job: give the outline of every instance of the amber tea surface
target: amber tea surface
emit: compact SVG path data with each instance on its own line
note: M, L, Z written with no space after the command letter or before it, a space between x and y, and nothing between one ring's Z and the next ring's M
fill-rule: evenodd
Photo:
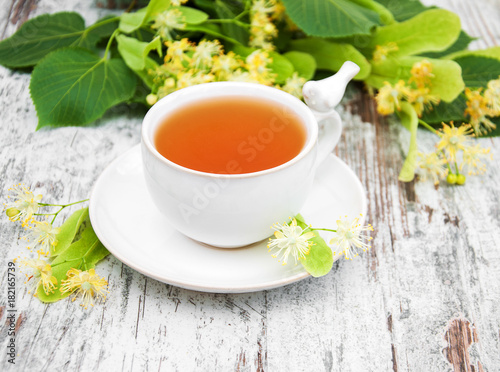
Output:
M300 153L306 141L306 129L300 118L289 109L284 109L283 105L262 99L245 97L219 97L193 102L169 114L159 126L155 135L155 147L164 157L177 164L194 170L212 173L233 174L250 173L272 168L285 163Z

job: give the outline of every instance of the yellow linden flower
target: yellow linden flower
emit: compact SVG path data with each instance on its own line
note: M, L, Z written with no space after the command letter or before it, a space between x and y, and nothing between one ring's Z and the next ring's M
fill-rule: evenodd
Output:
M296 265L299 260L304 259L309 252L313 243L308 240L312 239L316 235L312 232L305 232L309 228L303 229L297 225L296 219L293 219L290 224L281 224L277 223L273 225L273 229L275 229L274 238L270 238L268 246L273 258L277 258L280 263L282 260L282 265L286 265L290 256L294 258Z
M413 106L419 117L421 116L423 112L426 107L432 110L432 104L437 105L440 101L439 97L430 94L430 88L419 88L417 89L409 89L407 92L407 99L409 103Z
M251 74L247 71L243 71L242 69L238 69L226 77L228 81L244 82L255 83L259 83L260 81L261 80L257 77Z
M258 82L267 85L271 85L274 81L274 76L268 66L272 61L267 52L259 50L256 50L247 57L245 66L248 71L253 78Z
M395 109L400 109L400 101L406 94L405 82L401 80L393 87L389 82L385 82L383 87L379 89L378 93L375 97L377 104L377 110L380 114L384 115L388 115L394 113Z
M395 42L390 42L386 44L381 46L376 44L375 49L375 50L373 54L373 61L378 62L380 62L386 60L388 54L395 51L399 50L399 48Z
M170 4L173 6L181 6L183 4L187 3L188 0L170 0Z
M336 244L340 250L340 254L344 254L346 259L351 260L359 255L359 250L365 251L371 247L366 241L372 240L373 238L369 236L369 231L373 231L373 227L369 224L364 226L359 223L359 218L356 218L350 222L342 219L337 220L337 227L334 238L330 239L330 244ZM333 252L335 256L337 252Z
M430 79L436 76L432 72L432 64L427 60L423 60L415 63L412 67L411 72L412 77L409 80L410 83L414 81L418 88L423 88L430 85L431 81Z
M450 126L442 122L443 127L438 133L441 139L436 145L438 151L444 150L446 153L450 161L455 161L456 159L457 152L461 150L464 151L468 146L469 142L471 138L472 128L468 125L463 125L459 127L455 127L453 122L450 122Z
M276 27L272 21L272 14L276 8L276 1L272 0L257 0L252 3L251 11L250 34L250 46L266 50L271 50L275 49L272 39L277 36L278 32Z
M429 178L431 178L436 186L439 182L439 181L447 176L448 170L445 166L447 162L445 158L440 157L436 152L426 154L419 152L416 164L421 181L425 181Z
M500 79L495 79L497 80L492 80L488 82L487 88L484 94L484 98L487 105L490 111L489 116L500 116Z
M42 199L42 195L34 195L30 188L22 184L17 184L7 190L14 194L7 197L14 200L9 200L9 202L5 204L6 213L10 221L17 221L22 220L24 226L31 219L33 214L37 212L39 208L39 203Z
M282 87L278 87L282 90L290 94L291 94L300 99L302 98L302 88L306 81L307 80L299 76L297 72L294 72L292 76L286 79L285 83Z
M460 169L467 168L469 175L483 174L487 169L486 165L485 160L492 160L492 154L490 154L490 148L484 148L478 144L474 146L469 146L464 149L463 156L463 161L460 166Z
M160 37L164 39L172 40L171 31L175 29L183 29L186 25L185 21L185 17L179 9L170 9L158 14L155 18L154 24L151 27L158 30Z
M215 80L215 76L212 74L205 74L201 72L194 72L194 70L187 70L189 71L182 72L178 75L177 84L177 89L180 89L198 84L211 82Z
M74 268L67 271L67 280L62 280L60 289L61 293L69 293L74 294L71 301L75 301L79 297L81 297L81 301L80 305L87 309L88 305L94 306L94 297L105 299L108 292L105 288L108 284L106 280L96 274L94 268L87 271L82 271Z
M48 255L54 250L57 245L58 241L56 235L60 232L60 228L56 227L53 227L51 223L44 221L40 221L32 220L30 225L24 226L29 232L22 238L25 240L34 244L27 249L41 248L37 252L42 255Z
M481 93L482 89L472 91L471 89L467 88L465 90L467 108L465 110L464 115L470 115L470 123L474 130L478 134L484 134L496 128L496 125L485 116L490 114L489 101L482 96Z
M27 293L32 293L35 297L39 286L42 285L44 291L47 295L53 292L57 283L57 279L52 275L52 270L51 265L44 261L39 258L37 259L31 259L21 260L19 264L23 265L31 270L31 275L26 274L27 279L26 283L33 279L33 284L31 288Z
M205 67L210 68L213 62L213 56L222 54L222 47L218 40L211 41L203 40L196 46L195 51L192 57L192 65L196 68Z
M183 61L188 63L192 60L186 53L190 51L194 50L194 45L186 38L184 38L179 41L167 41L166 46L168 47L165 58L165 63L170 63L179 68L183 68Z
M212 73L214 73L218 81L223 80L227 80L230 75L239 68L241 67L242 63L236 57L234 52L230 51L229 53L225 54L217 55L213 57L212 69Z

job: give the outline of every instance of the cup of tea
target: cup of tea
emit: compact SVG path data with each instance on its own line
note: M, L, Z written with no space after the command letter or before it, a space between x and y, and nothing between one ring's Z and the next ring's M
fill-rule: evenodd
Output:
M171 93L153 105L144 118L142 126L142 157L145 179L151 197L170 225L190 238L209 245L225 248L241 247L266 239L272 234L271 226L276 222L283 222L300 212L311 190L316 168L336 146L342 130L341 120L334 108L343 96L347 84L359 71L359 66L347 61L336 75L323 80L306 82L303 89L305 104L294 96L275 88L257 84L238 82L218 82L196 85ZM320 136L318 121L322 128Z

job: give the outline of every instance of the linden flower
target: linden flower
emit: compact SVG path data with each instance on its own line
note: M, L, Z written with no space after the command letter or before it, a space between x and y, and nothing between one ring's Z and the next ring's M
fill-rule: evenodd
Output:
M410 83L415 82L418 88L423 88L431 83L430 79L434 77L432 73L432 64L428 60L424 60L414 64L412 67L411 72L412 77L409 80Z
M386 60L388 54L395 51L399 50L399 48L395 42L390 42L386 44L381 46L380 45L376 45L375 50L372 57L373 61L378 62L380 62Z
M419 152L416 165L419 171L418 172L421 181L425 181L429 178L432 179L435 185L439 184L440 180L445 178L447 175L449 169L445 166L447 162L445 158L440 157L436 152L426 154Z
M251 11L255 13L264 13L262 14L273 13L275 10L275 1L267 0L254 0L251 7Z
M492 156L490 153L490 148L484 148L477 144L478 145L466 147L463 153L463 161L460 166L461 171L465 166L468 170L469 175L473 175L482 174L486 171L486 165L485 160L491 160Z
M297 72L294 72L293 75L286 80L285 83L280 89L290 94L291 94L300 99L302 98L302 88L306 81L307 80L299 76Z
M459 127L455 127L452 121L449 126L443 123L443 127L438 133L441 139L436 145L438 151L444 150L447 153L449 160L453 161L456 160L456 156L457 152L461 150L463 151L468 147L469 141L471 137L470 135L472 131L469 125L463 125Z
M5 204L6 213L9 218L9 220L14 221L22 220L24 224L28 222L32 217L32 215L38 211L39 207L39 203L42 198L42 195L37 195L35 196L31 190L23 184L18 184L9 189L13 194L14 200L9 202ZM8 198L10 199L13 197L9 195Z
M236 57L234 52L230 51L229 53L225 54L217 55L213 57L212 72L217 76L218 80L222 80L226 79L237 69L241 66L240 62Z
M170 0L170 4L173 6L182 6L180 5L184 4L189 0Z
M74 295L71 301L75 301L79 297L81 297L80 305L87 309L88 305L94 306L94 297L105 299L108 292L105 288L108 284L106 280L96 274L94 268L87 271L82 271L74 268L67 271L67 280L62 280L60 290L62 294L68 292Z
M186 25L184 16L180 10L176 9L169 9L157 15L154 23L151 27L158 30L158 34L164 39L172 40L171 31L175 29L183 29Z
M274 82L274 77L270 70L268 66L272 61L267 52L258 50L257 50L252 53L246 58L246 63L245 67L256 82L263 84L269 85Z
M272 22L270 17L264 13L257 12L253 14L251 19L250 38L250 46L266 50L274 50L274 45L272 42L273 37L276 37L278 33L276 26Z
M488 82L487 88L484 94L484 98L487 105L490 110L490 116L500 116L500 79L495 79L497 80L492 80Z
M344 254L346 259L351 260L359 255L359 250L367 251L371 246L365 242L374 239L368 235L367 231L373 231L373 227L370 225L362 226L359 222L359 218L356 218L350 222L342 219L337 220L337 228L334 237L330 240L330 244L334 244L338 246L341 252L338 254ZM335 256L337 252L333 252Z
M244 71L240 69L238 69L226 77L228 81L244 82L255 83L259 83L260 80L256 76L252 75L247 71Z
M465 110L464 114L470 116L470 123L476 133L480 134L484 134L491 130L496 128L496 125L485 116L490 114L490 109L488 106L489 101L484 98L481 94L481 89L473 91L466 87L465 92L467 100L467 107Z
M409 89L407 93L407 100L413 107L417 113L418 116L420 117L426 107L432 110L432 105L438 104L440 101L439 97L430 94L430 88L421 88L415 89Z
M167 41L166 46L168 47L167 52L165 58L165 63L172 63L175 67L183 68L183 62L188 62L192 59L185 53L194 49L193 43L192 45L187 38L184 38L179 41Z
M308 254L313 243L308 241L316 235L312 232L306 232L307 228L303 229L297 225L296 219L293 219L290 224L281 224L277 223L272 226L276 230L274 234L275 238L270 238L268 246L273 258L277 258L280 263L282 260L282 265L286 265L290 256L294 258L296 264Z
M189 70L185 72L181 72L178 76L177 85L177 89L180 89L191 86L214 81L215 78L213 74L205 74L201 72L196 72L196 74L193 70Z
M395 109L400 109L400 101L406 94L405 82L401 80L393 87L389 82L385 82L383 87L379 89L378 93L375 98L377 103L377 110L380 114L384 115L388 115L394 113Z
M31 288L27 293L33 293L35 297L39 286L42 285L44 291L47 295L53 292L57 283L57 279L52 275L52 270L51 265L44 261L38 258L39 259L33 259L21 260L20 264L28 267L32 271L30 275L26 274L27 282L33 279L33 284Z
M195 68L199 68L202 66L211 67L213 60L213 56L222 54L222 47L217 40L213 41L209 41L203 40L196 46L195 51L192 57L192 62Z
M35 226L25 226L30 231L22 238L29 242L32 241L34 246L27 248L29 249L39 247L38 253L42 255L46 255L50 253L56 246L58 242L56 235L60 232L60 228L54 227L53 228L52 224L45 221L40 221L32 220L31 223Z

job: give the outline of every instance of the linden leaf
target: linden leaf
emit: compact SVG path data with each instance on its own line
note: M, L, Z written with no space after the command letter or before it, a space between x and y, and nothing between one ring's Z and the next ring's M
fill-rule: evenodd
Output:
M304 260L300 260L303 267L314 277L320 277L328 274L331 270L334 262L332 250L321 237L316 229L311 231L315 234L315 238L309 239L315 244L312 245L309 253ZM295 218L297 222L297 225L304 229L308 228L308 226L305 222L302 216L299 213Z
M170 7L170 2L163 0L151 0L147 7L141 9L136 12L132 13L123 13L120 17L119 30L125 33L130 33L138 29L142 26L154 19L155 16L162 12L166 10Z
M313 56L309 54L304 52L295 51L291 51L284 54L283 56L289 60L300 77L302 77L307 80L309 80L313 77L316 70L316 62Z
M214 7L216 13L218 18L225 19L233 19L245 9L242 3L236 2L230 2L223 0L215 0L215 3L211 2ZM240 43L243 44L248 44L249 34L245 28L240 26L233 23L221 23L222 29L226 35L230 35Z
M68 293L61 293L59 289L61 285L61 281L67 278L67 271L73 268L84 270L88 270L95 267L95 264L107 256L109 252L102 244L97 237L91 225L89 223L82 234L80 239L73 243L63 252L51 262L52 270L52 274L58 281L53 293L46 294L42 286L38 287L37 294L38 298L43 302L54 302L66 297L70 294Z
M376 44L382 46L392 42L396 43L398 50L391 52L391 56L398 56L417 55L423 52L438 51L443 51L452 45L457 39L461 31L460 18L455 13L442 9L432 9L421 13L406 21L378 28L369 43L368 48L375 48Z
M415 56L407 56L409 57L389 58L381 62L373 64L371 75L364 81L369 85L376 88L381 88L385 81L395 85L399 80L408 81L411 76L411 69L414 63L427 59L432 65L432 72L434 76L431 80L430 94L436 95L446 102L451 102L463 91L464 85L461 68L459 64L453 61L447 60L433 59Z
M150 42L143 42L133 38L121 34L116 37L118 44L118 50L124 61L128 67L135 71L140 71L145 69L146 65L146 58L150 51L156 49L157 53L162 57L162 44L159 35Z
M44 57L51 52L57 49L68 46L81 46L89 49L94 47L98 40L106 34L105 30L116 25L111 24L110 19L104 19L99 21L86 31L85 27L85 23L83 19L78 13L70 12L63 12L52 14L44 14L29 20L22 25L17 32L10 37L0 42L0 64L10 68L27 67L35 65ZM101 22L102 26L96 28Z
M380 25L380 17L376 12L361 4L357 1L349 0L283 0L287 13L294 22L307 34L312 36L333 37L351 36L357 34L369 35L372 28L377 25Z
M39 122L37 129L47 126L75 126L89 123L102 116L107 109L132 97L136 86L136 77L121 59L103 59L83 49L65 48L53 52L41 61L34 69L30 84L30 92L38 114Z
M178 7L173 7L173 8L178 10L182 13L183 17L183 21L188 24L194 24L192 25L200 24L204 22L208 19L208 14L200 10L189 7L184 6L180 6Z
M417 139L418 117L416 112L414 108L407 102L401 102L400 106L401 110L397 112L404 127L410 131L410 143L408 151L406 158L399 175L399 180L405 182L409 182L414 179L416 163L417 153Z
M393 15L396 20L400 22L411 18L418 14L423 12L429 9L433 9L436 7L427 7L423 5L420 1L416 0L407 1L391 0L375 0L379 3L386 7Z
M430 52L422 54L422 56L433 58L440 58L444 57L447 59L454 59L448 57L450 54L453 55L462 51L466 50L469 44L473 41L477 39L468 35L467 33L462 30L454 44L453 44L445 50L440 52Z
M51 250L51 257L55 257L60 254L64 252L71 244L75 238L81 226L88 217L88 208L83 208L76 211L68 218L65 221L60 227L60 232L56 236L57 241L57 245Z
M303 39L295 40L290 43L290 49L307 53L313 56L319 69L334 71L338 71L346 60L356 63L360 67L360 71L353 80L365 80L370 74L371 66L367 59L355 48L351 45L346 43L340 43L332 42L319 38L305 38Z

